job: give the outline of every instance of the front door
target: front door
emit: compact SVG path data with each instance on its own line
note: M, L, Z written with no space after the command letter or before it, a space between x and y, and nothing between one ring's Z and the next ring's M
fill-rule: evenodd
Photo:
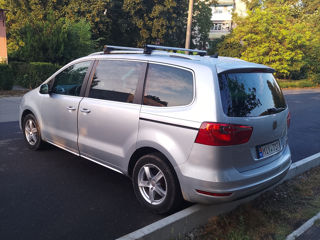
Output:
M118 169L124 168L125 160L135 148L138 130L139 116L141 105L137 100L138 96L137 89L138 82L144 79L146 66L147 64L142 62L122 60L99 60L92 82L88 90L88 96L81 101L79 108L79 137L78 142L80 155L108 165Z
M41 107L42 121L42 135L45 140L54 144L72 151L78 153L77 141L78 129L77 120L79 104L83 98L80 93L84 91L83 82L86 75L88 75L88 70L92 61L84 61L72 65L68 67L54 77L51 82L52 85L50 95L43 95Z

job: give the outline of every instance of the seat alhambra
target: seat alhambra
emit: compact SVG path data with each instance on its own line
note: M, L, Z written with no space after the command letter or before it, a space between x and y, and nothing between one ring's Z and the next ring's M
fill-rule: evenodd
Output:
M146 207L157 213L170 212L178 207L183 199L191 202L210 203L235 200L266 189L283 179L291 164L291 156L288 144L287 133L290 122L290 114L283 95L273 75L274 69L266 66L228 57L207 56L205 51L148 45L143 49L109 46L103 51L75 60L63 67L37 88L29 92L23 97L20 107L20 126L30 150L38 150L46 142L132 178L134 191L139 201ZM189 55L175 52L180 50L188 51Z

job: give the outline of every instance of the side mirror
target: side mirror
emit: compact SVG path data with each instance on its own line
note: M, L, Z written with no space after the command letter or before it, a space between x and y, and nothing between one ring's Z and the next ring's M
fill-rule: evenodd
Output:
M45 83L46 84L42 84L40 87L40 92L39 90L40 94L49 94L49 85Z

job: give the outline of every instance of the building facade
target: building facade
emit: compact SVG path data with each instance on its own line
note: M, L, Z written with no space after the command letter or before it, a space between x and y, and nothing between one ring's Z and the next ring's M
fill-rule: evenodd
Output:
M228 34L234 26L233 27L232 17L232 13L234 12L243 17L246 13L246 6L244 2L240 0L218 0L218 4L215 6L211 6L212 12L212 17L211 19L213 23L213 27L211 29L209 35L210 40L214 39L219 38L224 35Z
M6 33L5 16L5 11L7 10L1 9L0 10L0 63L6 63L8 62L7 51L7 46Z

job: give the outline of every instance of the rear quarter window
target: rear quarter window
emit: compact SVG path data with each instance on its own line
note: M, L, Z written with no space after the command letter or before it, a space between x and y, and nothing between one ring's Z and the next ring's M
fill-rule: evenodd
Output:
M272 73L259 73L256 72L252 73L225 73L219 74L219 85L223 110L226 115L232 117L254 117L272 114L283 111L286 107L285 100L281 90L273 76Z
M143 101L143 104L152 106L163 107L183 106L187 105L191 103L193 99L194 90L193 83L193 74L191 71L174 67L164 65L156 64L150 64L148 70L145 89Z

